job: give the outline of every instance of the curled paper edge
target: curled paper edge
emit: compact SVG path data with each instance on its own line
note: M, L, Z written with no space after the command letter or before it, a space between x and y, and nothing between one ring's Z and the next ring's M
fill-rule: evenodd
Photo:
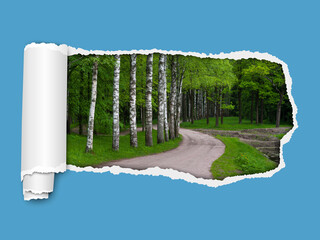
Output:
M67 62L68 48L65 44L61 45L41 43L31 43L26 46L24 50L24 66L22 126L21 153L21 180L23 183L23 190L24 200L41 199L46 199L53 190L54 180L54 174L66 171L66 140L65 125L66 108L67 68ZM50 109L50 106L58 106L49 113L45 109L46 107ZM38 89L36 92L30 89ZM48 121L49 117L53 119ZM40 120L37 122L38 117Z
M124 168L117 166L99 168L87 167L79 167L72 165L67 165L67 169L76 172L91 172L100 173L109 172L116 175L123 173L134 175L163 176L168 177L174 180L180 179L191 183L195 183L212 187L217 187L237 182L244 179L263 178L267 178L271 177L285 167L285 164L283 156L283 145L289 142L294 132L298 127L296 117L298 110L291 93L292 89L292 81L287 64L278 58L268 53L264 53L247 51L239 51L227 53L213 54L209 54L193 52L186 52L169 50L171 51L154 49L150 50L111 51L91 50L90 51L79 48L69 47L68 54L70 56L78 54L87 55L91 54L100 55L113 55L117 54L121 55L126 54L142 54L146 55L152 53L161 53L171 55L175 55L177 54L185 56L193 56L201 58L229 59L233 59L237 60L242 59L255 58L261 60L266 60L280 64L281 64L285 77L287 92L292 108L293 128L284 135L280 142L280 160L279 165L275 169L262 173L247 175L243 175L230 177L220 180L198 178L188 173L180 172L173 169L164 169L157 167L150 168L143 170L137 170L129 168Z

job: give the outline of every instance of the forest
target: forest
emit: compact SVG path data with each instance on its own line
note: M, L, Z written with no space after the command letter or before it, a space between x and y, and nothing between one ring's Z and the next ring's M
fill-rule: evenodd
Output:
M121 144L120 137L122 132L127 131L131 149L137 148L142 144L147 147L162 144L180 137L180 127L229 130L225 123L232 121L235 128L266 128L286 126L292 126L292 109L288 98L284 74L281 65L273 62L251 58L238 60L227 59L202 58L190 56L154 53L147 55L140 54L110 55L76 55L68 57L68 79L67 134L86 137L86 144L82 147L85 152L94 154L94 141L97 136L109 136L113 138L108 147L112 147L112 151L118 152ZM139 136L143 133L143 140L139 141Z

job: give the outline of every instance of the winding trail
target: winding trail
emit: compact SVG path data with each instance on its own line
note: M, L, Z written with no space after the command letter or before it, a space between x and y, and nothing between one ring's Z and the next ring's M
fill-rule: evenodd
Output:
M219 158L225 151L225 145L219 140L206 134L186 129L180 128L180 134L184 137L178 148L157 154L127 159L113 161L104 163L95 167L112 166L118 166L128 168L141 170L153 167L158 167L164 169L170 168L182 172L189 173L198 178L209 179L213 179L210 169L213 161Z

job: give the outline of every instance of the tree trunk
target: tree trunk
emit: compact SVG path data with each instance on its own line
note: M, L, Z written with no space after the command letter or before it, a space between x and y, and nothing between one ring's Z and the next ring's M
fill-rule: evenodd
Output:
M70 101L68 100L69 98L69 90L67 90L67 127L66 125L67 129L67 134L70 134L71 132L71 120L72 122L70 111ZM69 85L70 75L72 73L69 73L67 79L67 85Z
M223 123L224 109L221 107L221 126ZM225 94L223 92L222 94L222 100L220 106L222 106L222 105L224 101Z
M207 110L206 115L207 121L207 125L209 125L209 121L210 109L210 102L208 98L206 99L206 103L207 107L206 105L206 112ZM208 97L207 93L206 92L206 97Z
M260 101L260 124L263 124L263 119L264 115L263 117L264 107L264 101L262 98Z
M276 122L276 128L280 127L280 123L281 111L281 107L283 99L283 96L284 94L281 90L280 94L280 98L278 103L277 106Z
M88 124L87 144L86 145L86 152L92 152L93 148L93 137L94 125L95 109L97 93L97 87L98 67L98 62L94 62L93 66L92 83L92 87L91 100L89 117Z
M174 55L172 60L171 79L171 86L169 104L169 139L174 139L175 137L175 124L176 106L176 81L177 73L176 58Z
M187 120L187 109L186 105L187 107L186 95L184 92L182 95L182 99L183 113L182 112L183 118L183 122L186 122Z
M200 88L199 93L199 119L202 119L203 117L203 102L202 91Z
M157 143L163 143L164 141L164 94L165 68L165 58L164 54L160 54L159 57L159 72L158 91L158 114L157 133Z
M203 97L203 118L206 118L207 108L207 98L206 95L207 97L207 92L205 91L204 90Z
M143 105L141 105L140 110L141 121L142 131L143 133L145 130L145 110Z
M219 110L220 112L219 107L219 102L218 102L220 97L219 94L218 88L216 87L215 86L215 91L216 95L215 98L216 114L216 119L215 126L218 127L219 125Z
M70 113L68 111L67 120L67 134L70 134L71 132L71 121L72 121Z
M195 123L194 122L194 91L192 88L190 91L190 101L191 103L190 110L191 124Z
M256 124L260 123L259 122L259 91L257 91L256 94Z
M164 59L164 127L165 141L169 141L169 134L168 117L168 109L167 92L167 80L166 76L167 62L167 57L165 54Z
M239 112L239 124L243 123L242 122L242 105L241 100L242 90L240 87L238 90L238 98Z
M138 147L137 133L136 118L136 54L132 54L130 57L130 146L135 148Z
M119 141L120 129L119 125L120 121L119 110L119 90L120 70L120 55L115 55L115 59L116 61L114 69L114 73L113 92L113 142L112 147L114 151L118 151L119 149Z
M254 94L252 91L251 96L251 110L250 119L252 125L253 123L253 112L254 98Z
M83 87L84 81L83 72L81 69L80 74L80 79L81 83L80 81L79 98L79 111L78 115L79 129L79 135L82 135L83 133L83 123L82 121L83 117L82 112L83 114L82 103L83 98L84 100L83 91L84 93Z
M176 122L175 131L175 137L179 137L180 131L180 117L181 113L182 97L182 91L183 77L181 77L179 83L178 81L177 96L177 104L176 111L177 111L176 115L176 119L175 124Z
M194 91L194 115L195 113L194 118L196 120L198 120L198 104L197 99L198 101L197 97L198 99L197 95L198 97L198 91L196 88Z
M198 120L198 116L197 105L197 91L198 90L194 89L194 110L193 108L194 116L194 120Z
M187 118L187 122L190 122L190 94L188 89L186 93L185 92L186 96L186 106Z
M146 123L145 142L146 146L153 146L152 127L152 94L153 74L153 54L149 54L147 57L146 76Z

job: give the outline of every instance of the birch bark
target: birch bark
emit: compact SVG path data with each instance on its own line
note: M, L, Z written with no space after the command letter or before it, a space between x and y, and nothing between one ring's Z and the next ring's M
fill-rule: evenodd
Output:
M165 56L164 54L160 54L159 59L159 73L158 92L158 114L157 133L157 143L163 143L164 141L164 86L165 62Z
M145 136L145 142L146 146L153 146L152 127L152 94L153 74L153 54L149 54L147 57L146 76L146 117Z
M167 80L166 76L167 62L167 57L165 54L165 57L164 62L165 60L164 67L164 125L165 141L169 141L169 133L168 122L167 99Z
M181 108L182 104L182 92L183 76L181 76L179 83L178 81L177 102L176 112L175 131L175 137L179 137L180 127Z
M98 66L98 62L94 62L93 66L92 85L90 110L88 124L88 131L86 148L86 152L92 152L93 148L93 137L94 123L95 109L97 93L97 86Z
M176 110L175 112L176 104L176 79L177 73L176 58L177 57L173 56L172 64L171 77L171 87L169 105L169 112L170 110L169 119L169 137L170 139L174 139L175 137L175 120Z
M132 54L130 57L130 143L131 147L138 147L137 135L136 118L136 58L136 54Z
M114 73L113 92L113 142L112 147L114 151L118 151L119 149L119 138L120 132L119 121L120 123L119 114L119 89L120 69L120 55L115 55L115 60L116 60L114 69Z

